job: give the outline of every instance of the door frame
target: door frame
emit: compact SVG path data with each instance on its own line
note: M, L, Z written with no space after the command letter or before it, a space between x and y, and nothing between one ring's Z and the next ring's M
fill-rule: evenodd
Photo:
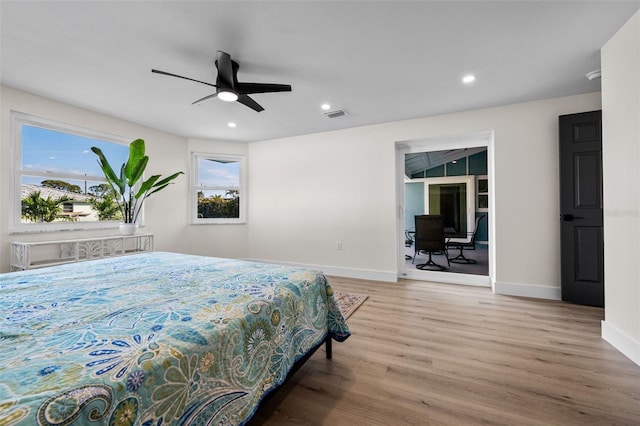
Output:
M397 204L396 251L398 278L405 278L419 280L489 287L494 291L495 283L496 224L495 217L495 187L494 152L494 131L485 131L484 132L400 141L396 141L395 145L396 161L396 200ZM489 265L489 272L487 276L435 271L423 271L407 270L405 262L405 231L406 227L404 205L405 207L405 171L404 158L405 154L468 148L487 147L487 173L489 181L489 218L488 225L489 245L488 249Z

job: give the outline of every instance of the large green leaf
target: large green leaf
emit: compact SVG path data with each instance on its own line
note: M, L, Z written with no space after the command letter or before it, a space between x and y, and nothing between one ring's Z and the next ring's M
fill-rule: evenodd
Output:
M125 222L132 223L136 221L144 201L148 196L165 188L169 183L183 172L178 172L160 181L161 175L154 175L142 182L136 193L133 192L133 188L142 177L148 163L149 157L145 155L145 144L143 139L137 139L129 144L129 157L126 163L123 163L120 169L120 174L118 177L100 149L92 146L92 150L99 158L98 162L108 182L120 196L118 202L120 206Z
M125 171L125 175L128 181L129 186L134 186L141 177L148 162L148 158L145 154L145 143L143 139L137 139L129 144L129 157L126 164Z
M150 190L155 183L160 177L160 175L153 175L148 179L143 182L140 188L136 194L135 193L136 198L139 198L143 196L146 192Z
M120 194L124 194L125 190L124 184L122 183L121 179L118 178L113 169L104 155L101 149L95 147L90 148L98 157L98 162L107 180L111 186L115 189L119 189Z
M170 176L159 181L160 175L155 175L150 178L144 182L140 189L136 194L136 198L142 197L146 199L150 195L164 188L174 179L184 172L177 172Z
M118 180L118 185L121 191L120 193L124 196L126 191L127 185L126 173L125 171L126 165L123 163L121 166L120 173L119 182Z
M155 184L154 186L159 186L164 185L168 183L178 177L180 175L185 173L181 172L176 172L168 177L163 179Z
M149 160L149 156L144 156L137 166L133 171L133 175L128 177L129 181L129 185L133 187L139 180L142 176Z

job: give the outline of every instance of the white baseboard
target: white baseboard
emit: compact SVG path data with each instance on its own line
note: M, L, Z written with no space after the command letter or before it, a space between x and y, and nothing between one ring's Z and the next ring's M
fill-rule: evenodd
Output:
M601 337L619 351L638 365L640 365L640 343L613 325L603 320L601 323Z
M378 281L393 282L397 282L397 273L393 271L368 270L362 269L338 267L332 266L309 264L263 259L255 259L249 258L245 260L260 262L280 264L284 265L302 267L321 271L326 275Z
M561 289L558 287L553 287L524 284L520 284L500 282L495 282L494 287L494 292L497 294L544 299L557 300L561 300Z
M420 270L407 269L405 274L401 275L400 278L435 282L453 284L487 287L490 287L490 280L488 276L468 274L463 274L447 272Z

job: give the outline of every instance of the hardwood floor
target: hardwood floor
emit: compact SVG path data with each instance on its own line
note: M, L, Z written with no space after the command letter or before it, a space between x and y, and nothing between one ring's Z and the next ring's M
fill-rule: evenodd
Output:
M320 349L276 394L262 405L249 425L466 425L481 424L514 425L640 425L640 368L600 338L600 322L603 318L603 309L548 301L493 295L489 289L404 280L397 283L389 283L330 277L333 289L368 294L370 298L347 320L353 335L343 343L333 343L333 360L325 360L324 349Z

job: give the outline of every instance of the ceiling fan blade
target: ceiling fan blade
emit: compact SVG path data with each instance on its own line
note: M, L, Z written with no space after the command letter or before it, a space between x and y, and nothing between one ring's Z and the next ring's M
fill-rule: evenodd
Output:
M252 98L245 94L240 94L237 101L250 108L257 112L261 112L265 109L255 101Z
M156 73L174 77L185 79L187 80L196 82L217 88L218 87L214 84L186 77L175 74L162 71L154 69L150 70L154 73Z
M153 69L151 72L183 79L207 85L216 88L216 93L204 97L192 103L192 105L196 105L215 97L219 97L223 100L228 101L234 101L237 94L237 101L257 112L261 112L265 109L248 95L256 93L290 92L292 89L291 85L285 84L257 83L240 83L237 79L237 74L239 67L238 63L232 60L228 53L221 51L217 51L215 63L217 70L216 84L214 84L159 70Z
M215 63L218 70L218 74L217 81L218 85L224 86L226 88L234 89L234 79L233 64L229 54L225 52L219 51L217 53L217 58Z
M236 88L239 94L245 94L262 93L279 92L288 92L292 90L291 85L283 84L254 83L238 83Z
M217 96L217 93L215 93L210 95L209 95L202 98L192 103L192 105L200 104L201 103L209 99L213 98Z

